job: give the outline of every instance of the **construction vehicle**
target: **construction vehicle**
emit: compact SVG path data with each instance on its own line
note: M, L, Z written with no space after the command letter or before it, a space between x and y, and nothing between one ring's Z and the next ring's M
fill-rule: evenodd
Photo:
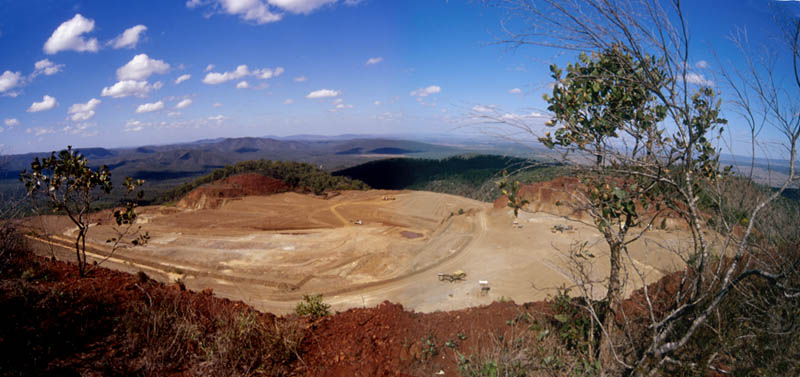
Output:
M457 270L451 274L443 273L439 273L437 274L440 281L445 281L452 282L464 280L466 276L465 272L461 270Z
M557 224L552 227L551 232L554 233L558 232L562 233L565 231L569 231L573 230L573 227L570 225Z

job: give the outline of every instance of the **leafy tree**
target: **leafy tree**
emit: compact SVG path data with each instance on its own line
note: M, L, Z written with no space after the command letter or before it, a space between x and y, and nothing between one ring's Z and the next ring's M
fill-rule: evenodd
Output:
M20 179L24 184L32 201L39 195L45 196L54 213L65 213L77 228L78 232L74 246L80 275L85 276L89 271L86 255L86 239L90 226L90 216L93 204L99 195L110 195L113 187L110 170L105 165L93 171L85 157L68 146L68 148L41 160L35 156L30 172L26 170L21 173ZM148 233L140 234L140 228L133 228L137 215L135 209L137 205L135 200L125 200L121 208L114 210L113 214L116 224L115 231L117 236L108 240L112 245L111 256L125 237L134 238L130 241L134 246L144 244L149 238ZM126 177L124 185L128 194L132 193L144 181ZM140 191L136 194L138 199L142 198L144 192Z
M720 116L721 103L716 92L696 78L689 29L681 0L574 0L485 0L489 4L504 8L515 22L506 22L509 39L499 42L514 47L536 45L568 51L586 52L564 72L553 66L555 85L552 96L546 98L553 116L552 127L560 127L540 139L545 145L571 154L586 189L573 195L574 203L589 212L611 248L608 301L624 325L598 319L602 313L585 294L585 308L601 325L603 340L599 351L605 373L653 375L661 372L705 374L709 370L724 371L738 360L734 354L720 362L721 354L706 347L708 333L723 334L725 330L712 328L727 298L752 279L760 279L777 293L768 300L748 299L747 307L765 309L764 301L782 302L800 297L797 253L784 253L774 239L765 238L763 213L784 190L798 183L795 165L800 128L800 106L797 101L800 22L793 18L786 26L785 45L770 46L756 54L743 48L745 63L722 63L725 79L735 92L733 105L748 121L755 151L761 126L775 128L788 157L788 170L776 189L760 195L756 190L742 190L741 195L751 195L732 207L724 190L736 182L718 162L724 121ZM686 264L678 267L680 284L667 298L649 290L644 270L633 262L618 266L643 289L646 315L639 319L647 323L637 327L621 307L615 307L614 261L633 259L626 246L645 233L654 219L668 211L686 222L688 234L686 243L669 249ZM496 115L486 123L500 124L541 137L535 125ZM793 80L778 77L774 53L791 53ZM575 275L578 288L594 284L584 275ZM774 323L786 322L772 315Z

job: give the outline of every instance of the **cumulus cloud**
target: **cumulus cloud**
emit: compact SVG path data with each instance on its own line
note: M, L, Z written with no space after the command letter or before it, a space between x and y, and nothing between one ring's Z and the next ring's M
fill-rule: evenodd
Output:
M274 70L267 68L259 70L256 70L252 72L253 75L261 79L269 79L273 77L277 77L281 75L284 71L284 68L280 67L276 67Z
M278 21L282 19L282 15L277 13L273 13L267 3L260 0L217 0L210 2L218 9L225 13L238 16L244 20L254 22L258 24L264 24ZM197 4L201 2L196 1L191 1Z
M131 96L144 97L151 91L160 89L163 85L161 82L157 82L151 85L146 81L124 80L116 83L110 87L105 87L102 89L101 96L109 96L113 98L119 98Z
M37 137L49 134L52 134L56 132L56 130L52 128L44 128L37 127L33 128L29 128L24 131L28 134L33 134Z
M233 71L225 72L221 73L217 72L208 72L203 80L204 83L211 85L221 84L228 81L240 79L244 77L249 76L264 80L279 76L286 71L281 67L277 67L274 69L267 68L252 70L249 69L247 65L240 65ZM240 81L239 85L243 85L242 87L248 87L243 84Z
M283 104L288 105L293 104L295 102L294 99L289 98L285 100L284 99Z
M502 115L502 119L510 121L516 121L534 118L543 118L546 116L541 113L535 111L527 114L506 113Z
M128 120L125 124L123 131L126 132L137 132L141 131L144 127L144 123L140 121L136 120Z
M249 74L249 70L247 65L239 65L235 71L222 73L212 72L208 73L203 80L203 82L210 85L214 85L223 83L231 80L235 80L243 77Z
M485 113L494 112L496 106L494 105L476 105L472 107L472 111L480 113Z
M194 102L190 99L185 99L176 104L175 109L183 109L191 105Z
M68 108L67 113L71 115L70 119L77 122L81 121L85 121L91 118L95 115L95 109L102 101L97 99L93 98L86 103L80 103L74 104Z
M180 76L174 81L175 84L179 84L191 78L191 75L189 74L184 74Z
M12 127L17 126L21 123L15 118L7 118L5 119L4 120L4 124L8 127Z
M43 74L47 76L55 74L59 72L63 69L64 65L62 64L56 64L52 62L48 59L44 59L37 61L34 65L34 71L31 75L31 78L38 76Z
M99 48L97 38L85 39L82 34L90 32L94 29L94 20L88 19L84 17L80 14L76 14L73 18L59 25L46 42L43 47L44 52L48 54L54 54L60 51L72 50L82 52L86 51L91 52L96 52Z
M435 85L432 85L427 87L418 89L410 92L409 95L412 96L421 97L425 97L432 94L436 94L441 92L441 88L440 87Z
M140 24L127 29L121 34L108 43L115 49L128 48L135 48L139 41L142 33L147 30L146 26Z
M44 95L41 102L33 102L27 111L30 112L37 112L49 110L55 108L58 104L55 98L48 95Z
M247 81L240 81L236 86L237 89L245 89L249 87L249 85Z
M710 80L705 78L704 75L690 72L686 76L686 81L689 83L698 85L703 86L707 86L709 87L714 86L714 82Z
M695 63L695 67L699 69L704 69L708 67L708 62L704 60L701 60Z
M161 110L164 108L164 103L162 100L152 103L145 103L141 105L137 106L136 113L143 113L152 112L156 111Z
M11 90L22 84L22 76L20 72L13 72L6 70L0 77L0 93L10 96L14 97L18 94Z
M522 92L523 91L519 88L513 88L508 91L511 94L521 94Z
M214 116L211 116L207 118L208 120L212 121L216 121L217 123L221 123L222 121L226 119L226 117L222 115L218 115Z
M307 81L307 77L303 76L298 76L300 77L295 77L293 80L296 82L303 82Z
M161 74L166 73L171 66L163 61L149 58L147 54L138 54L127 63L116 71L118 80L144 80L154 74Z
M295 14L308 14L325 5L334 3L338 0L267 0L270 4Z
M340 92L340 91L333 90L329 89L321 89L319 90L313 91L309 93L306 97L306 98L311 99L326 98L330 98L339 96Z
M335 3L339 0L189 0L185 3L188 8L205 7L210 7L215 12L233 15L237 16L244 20L254 22L258 24L263 24L280 21L284 16L281 11L297 14L308 14L326 5ZM343 0L346 5L355 5L361 2L361 0Z
M383 61L383 58L381 57L373 57L375 58L370 58L366 61L365 65L372 65L377 64Z
M68 125L61 129L63 132L68 133L75 135L80 135L84 137L93 136L97 135L97 131L89 132L87 130L95 125L87 123L81 123L83 124L72 125Z

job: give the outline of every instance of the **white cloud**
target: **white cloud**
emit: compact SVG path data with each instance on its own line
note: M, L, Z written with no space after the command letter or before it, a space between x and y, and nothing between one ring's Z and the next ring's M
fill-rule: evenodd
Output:
M175 105L175 109L183 109L191 105L194 102L190 99L184 99L177 104Z
M92 38L88 40L84 39L83 34L90 32L94 29L94 20L88 19L77 13L73 18L59 25L46 42L43 47L44 52L48 54L54 54L60 51L72 50L82 52L84 51L95 52L99 50L97 38Z
M295 14L308 14L325 5L334 3L338 0L267 0L270 4Z
M253 71L252 74L261 79L269 79L273 77L277 77L281 75L284 71L284 68L280 67L276 67L274 70L267 68Z
M163 61L149 58L147 54L138 54L131 59L128 63L116 70L118 80L143 80L154 74L161 74L166 73L171 66Z
M175 84L179 84L182 82L187 80L191 78L191 75L189 74L184 74L180 76L174 81Z
M689 83L704 86L714 86L714 82L705 78L704 75L690 72L686 76L686 81Z
M5 119L4 120L4 124L8 127L12 127L17 126L21 123L15 118L7 118Z
M700 69L704 69L708 67L708 62L704 60L699 60L695 65L696 68Z
M140 121L136 120L130 120L126 122L126 123L123 130L125 132L137 132L142 130L145 124Z
M221 107L222 105L222 103L216 102L218 103L214 103L212 106L215 108Z
M183 113L176 111L172 112L168 112L167 115L168 117L172 117L181 115Z
M347 104L339 103L341 104L337 104L336 109L354 108L353 107L353 106L349 104Z
M307 81L307 77L303 76L298 76L300 77L295 77L293 80L296 82L303 82Z
M373 57L375 58L370 58L366 61L365 65L373 65L379 63L383 61L383 58L381 57Z
M236 86L237 89L244 89L249 87L249 85L247 81L240 81Z
M156 111L161 110L164 108L164 102L162 101L156 101L158 102L150 103L145 103L141 105L137 106L136 113L141 113L152 112Z
M283 104L288 105L293 104L295 102L294 99L289 98L284 101L283 100Z
M34 63L34 71L31 75L31 77L35 77L43 74L47 76L55 74L59 72L63 69L64 65L62 64L55 64L47 59L43 59Z
M63 132L68 133L75 135L80 135L83 137L93 136L97 135L97 131L91 132L87 132L87 128L88 129L94 126L93 124L85 123L73 125L68 125L61 129Z
M220 123L224 120L226 119L226 117L222 115L218 115L214 116L208 117L208 120L213 121Z
M344 100L341 98L337 98L332 101L332 104L339 104L343 103Z
M381 105L382 102L377 100L375 102L374 100L374 105Z
M22 83L22 76L20 72L13 72L6 70L0 77L0 93L14 97L17 96L15 92L10 91Z
M67 113L71 115L70 120L78 122L87 120L91 118L95 115L95 109L102 101L97 99L93 98L86 103L76 103L69 107Z
M116 83L110 87L104 87L102 90L101 96L110 96L114 98L120 98L130 96L145 97L150 91L159 89L164 85L160 82L157 82L151 85L146 81L124 80Z
M114 49L129 48L135 48L139 41L140 37L143 32L147 30L146 26L140 24L127 29L120 35L115 38L109 42Z
M336 97L340 95L340 91L333 90L329 89L322 89L314 91L313 91L309 93L309 94L305 97L309 99L326 98Z
M541 113L537 112L533 112L526 114L506 113L502 115L502 119L506 120L515 121L534 118L542 118L546 117Z
M263 24L278 21L282 19L282 15L271 12L268 5L260 0L218 0L218 6L226 13L233 15L237 15L245 20L255 22L259 24Z
M418 89L410 92L409 95L412 96L421 97L425 97L432 94L436 94L441 92L441 88L440 87L435 85L432 85L427 87Z
M57 102L55 98L48 95L44 95L41 102L35 102L29 107L28 112L37 112L44 111L52 109L57 106Z
M519 88L513 88L509 90L508 93L513 94L521 94L522 92L523 91Z
M479 113L487 113L494 112L496 106L494 105L476 105L472 107L472 110Z
M223 83L231 80L235 80L241 78L250 74L249 70L247 65L239 65L235 71L222 73L212 72L207 74L203 80L203 82L210 85L214 85Z
M29 128L24 131L28 134L33 134L37 137L45 135L50 134L56 133L56 130L52 128L44 128L37 127L33 128Z

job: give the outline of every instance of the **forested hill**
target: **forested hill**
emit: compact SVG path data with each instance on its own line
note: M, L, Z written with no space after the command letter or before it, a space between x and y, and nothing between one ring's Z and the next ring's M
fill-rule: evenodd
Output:
M499 195L496 184L501 177L504 169L513 174L515 179L525 182L531 182L549 179L565 173L560 165L519 158L493 155L466 155L437 160L431 159L395 158L373 161L334 172L333 176L341 176L362 181L376 189L406 189L423 190L453 194L484 201L492 201Z
M178 200L189 192L198 187L231 176L246 173L256 173L280 180L287 184L291 188L303 188L319 193L329 190L361 190L370 188L364 182L340 176L335 176L311 164L294 162L262 160L255 160L251 161L244 161L215 170L211 173L179 186L163 194L154 202L161 203Z

